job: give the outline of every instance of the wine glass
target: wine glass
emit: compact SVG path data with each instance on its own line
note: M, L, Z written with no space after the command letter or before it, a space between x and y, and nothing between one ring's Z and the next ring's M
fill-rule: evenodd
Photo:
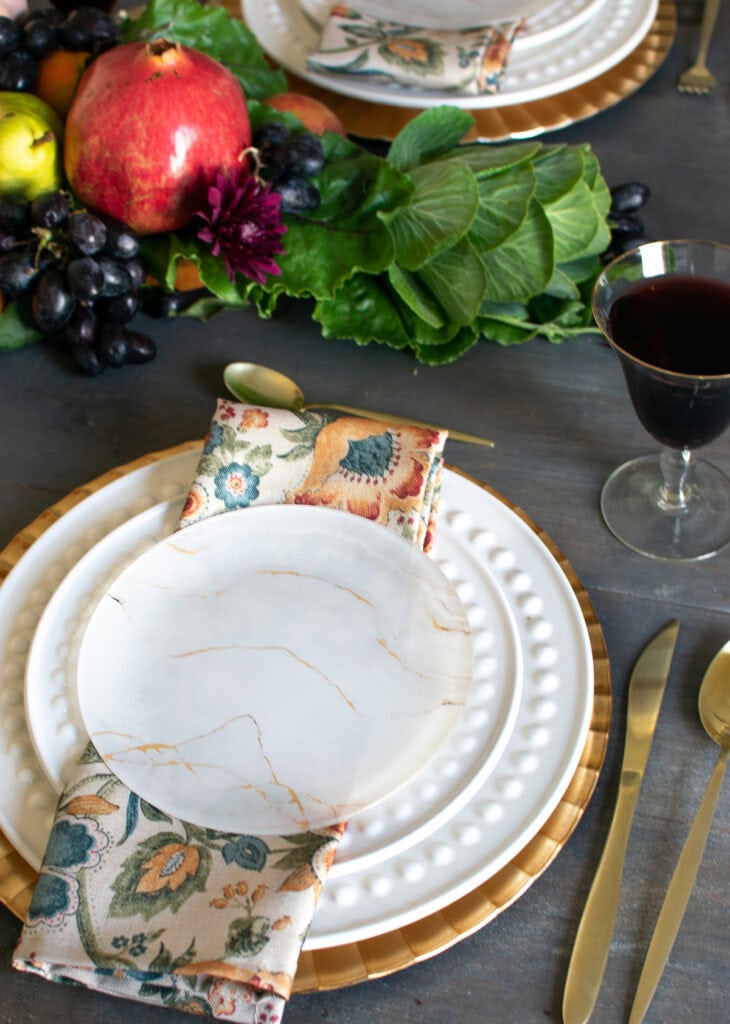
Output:
M634 408L642 425L663 447L658 454L640 457L620 466L608 479L601 494L601 511L608 528L628 547L654 558L692 560L713 556L730 542L730 481L717 467L695 457L693 450L716 439L730 423L730 246L709 241L682 240L647 243L616 258L603 269L595 284L592 303L595 320L620 361Z

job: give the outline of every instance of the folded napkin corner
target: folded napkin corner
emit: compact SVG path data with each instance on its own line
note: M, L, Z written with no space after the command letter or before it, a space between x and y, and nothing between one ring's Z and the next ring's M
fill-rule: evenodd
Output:
M336 4L329 13L316 48L307 58L308 70L321 74L343 74L425 90L443 91L466 95L487 95L499 92L506 71L513 42L524 26L525 19L519 18L506 22L461 29L440 30L382 20L360 13L350 5Z

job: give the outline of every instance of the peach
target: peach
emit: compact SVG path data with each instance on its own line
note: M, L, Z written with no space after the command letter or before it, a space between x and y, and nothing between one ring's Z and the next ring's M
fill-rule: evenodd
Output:
M284 92L266 98L263 102L277 110L289 112L297 116L309 131L321 135L328 129L344 137L346 133L343 125L338 116L327 105L313 97L294 92Z

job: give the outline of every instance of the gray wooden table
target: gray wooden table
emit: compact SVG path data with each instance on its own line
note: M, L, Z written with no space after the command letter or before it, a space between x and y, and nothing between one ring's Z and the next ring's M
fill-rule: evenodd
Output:
M149 366L107 372L93 381L74 374L48 350L38 347L0 355L0 546L49 505L75 487L130 459L203 435L221 385L221 368L233 358L273 364L298 379L308 396L431 417L496 439L493 451L449 443L448 461L493 486L528 513L563 550L589 593L604 632L612 668L614 703L609 749L597 790L574 835L551 866L518 901L486 927L430 961L383 979L328 993L293 997L285 1015L289 1024L329 1021L338 1024L468 1024L559 1021L563 983L577 923L600 853L615 797L622 743L627 677L645 641L671 618L681 619L679 641L630 844L618 919L604 984L593 1018L596 1024L624 1021L660 903L716 755L697 718L696 699L701 674L713 654L730 635L730 551L698 564L666 564L645 559L622 547L602 525L598 504L601 484L616 464L654 448L631 411L618 365L608 347L593 338L552 346L540 339L510 350L482 343L457 364L433 370L417 365L404 353L321 339L305 305L291 303L267 323L250 312L224 315L205 325L187 320L148 325L159 343L159 357ZM550 140L592 143L610 185L634 177L650 183L653 196L643 215L653 237L709 237L730 243L730 7L722 9L710 60L720 87L710 98L686 97L675 92L676 76L695 51L697 5L687 3L673 50L663 67L636 95L591 120L552 135ZM682 1024L725 1020L730 999L729 942L727 923L730 844L727 789L721 799L700 877L664 979L647 1016L648 1024ZM58 1020L136 1024L186 1020L182 1015L51 984L12 972L8 961L21 925L0 906L0 1023L13 1024ZM706 457L730 474L730 433L706 448Z

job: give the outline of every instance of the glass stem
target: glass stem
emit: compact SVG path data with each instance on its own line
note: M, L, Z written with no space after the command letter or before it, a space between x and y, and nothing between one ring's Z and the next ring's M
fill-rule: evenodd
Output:
M692 496L691 479L692 471L695 464L695 457L689 449L677 449L663 448L660 455L660 463L663 481L659 489L659 506L666 511L678 513L687 508Z

